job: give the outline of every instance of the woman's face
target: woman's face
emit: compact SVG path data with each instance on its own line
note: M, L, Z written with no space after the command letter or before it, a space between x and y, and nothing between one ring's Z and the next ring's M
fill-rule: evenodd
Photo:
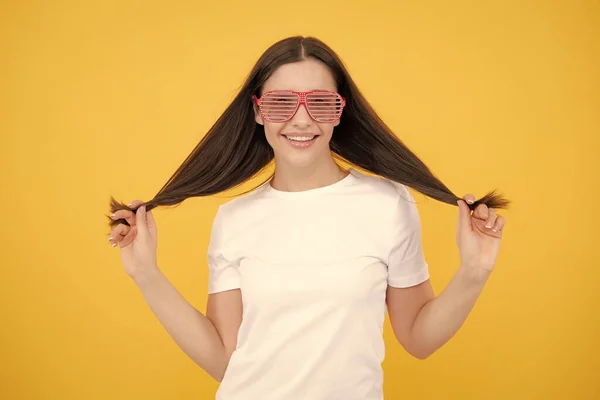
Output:
M284 163L292 167L304 167L314 163L320 164L327 161L327 157L331 157L329 144L335 126L339 125L339 119L335 122L327 123L317 122L310 117L304 105L300 105L295 115L288 121L280 123L264 120L255 106L255 116L256 122L264 126L267 141L273 149L277 163ZM287 90L305 92L316 90L337 91L335 81L328 67L320 61L311 58L298 62L284 65L278 68L266 82L261 93L277 90ZM314 136L314 140L306 141L305 140Z

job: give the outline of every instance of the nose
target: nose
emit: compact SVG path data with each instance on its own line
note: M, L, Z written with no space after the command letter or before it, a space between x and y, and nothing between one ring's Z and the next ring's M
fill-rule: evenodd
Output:
M290 121L293 126L302 127L310 126L312 123L312 119L308 113L307 109L305 104L300 104L296 113L293 117L291 121Z

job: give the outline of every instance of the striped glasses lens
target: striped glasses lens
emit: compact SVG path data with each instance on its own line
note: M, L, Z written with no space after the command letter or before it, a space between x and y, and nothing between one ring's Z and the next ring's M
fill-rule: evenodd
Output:
M272 91L263 94L261 98L256 100L263 118L271 122L285 122L291 119L297 111L300 105L304 104L310 117L317 122L325 123L337 121L341 116L343 109L345 105L345 101L342 96L335 92L325 91L297 92L291 91Z

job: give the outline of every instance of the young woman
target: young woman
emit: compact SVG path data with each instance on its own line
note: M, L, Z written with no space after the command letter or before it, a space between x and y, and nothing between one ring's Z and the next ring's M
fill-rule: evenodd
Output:
M492 192L477 201L471 193L459 199L388 129L365 100L334 51L316 38L293 37L277 42L261 56L236 98L155 198L147 202L135 201L127 206L111 199L110 244L119 246L126 273L133 278L154 313L179 346L212 377L221 382L216 399L230 400L309 399L382 399L383 325L387 310L397 340L412 356L426 359L451 338L465 321L496 262L505 221L495 210L506 207L509 201ZM157 231L151 208L177 204L191 197L212 195L234 187L259 174L274 160L275 174L259 186L220 206L214 219L208 253L209 281L206 317L184 300L159 270L156 259ZM460 267L444 291L436 297L429 282L428 267L422 249L419 215L408 187L435 199L459 207L456 241L460 252ZM335 158L356 166L344 171Z

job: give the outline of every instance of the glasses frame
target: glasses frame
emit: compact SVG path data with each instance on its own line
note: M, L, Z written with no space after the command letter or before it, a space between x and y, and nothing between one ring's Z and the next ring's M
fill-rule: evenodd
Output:
M332 123L336 122L340 119L346 104L345 98L338 93L333 91L321 90L316 90L305 92L286 90L274 90L263 93L259 99L256 95L252 96L254 101L259 108L259 112L262 118L269 122L282 123L290 121L296 114L300 106L303 105L311 119L318 123ZM298 96L298 100L296 104L296 107L290 117L284 120L274 120L269 118L263 113L262 104L263 97L268 94L274 94L272 93L294 94ZM338 117L334 119L326 121L320 121L312 115L307 104L307 95L311 94L332 94L338 96L341 100L341 110Z

